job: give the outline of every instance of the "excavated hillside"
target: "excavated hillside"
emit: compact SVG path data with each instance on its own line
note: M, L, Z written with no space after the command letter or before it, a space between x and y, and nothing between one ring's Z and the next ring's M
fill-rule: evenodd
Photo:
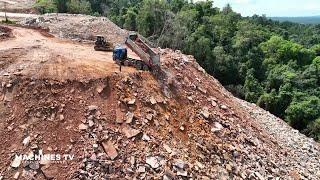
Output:
M107 19L78 15L55 15L42 16L34 19L30 18L20 23L25 27L3 26L11 31L13 37L0 41L0 120L0 136L2 141L0 145L0 179L162 179L166 180L183 179L320 179L320 148L318 144L294 130L282 121L256 106L235 98L216 80L202 69L193 57L168 49L157 49L161 56L161 76L127 67L121 72L113 62L111 53L94 51L91 39L97 34L103 34L113 44L122 43L127 32L119 28ZM73 155L73 159L59 159L35 161L23 161L15 155L40 155L38 154ZM129 52L129 56L136 56L133 52Z

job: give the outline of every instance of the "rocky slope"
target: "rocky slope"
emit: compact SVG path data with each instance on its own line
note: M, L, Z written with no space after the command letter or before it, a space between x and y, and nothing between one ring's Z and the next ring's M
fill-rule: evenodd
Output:
M168 49L157 49L161 55L162 76L156 76L149 72L136 71L114 72L97 76L87 71L76 71L78 76L70 74L55 74L60 78L45 75L37 76L35 71L20 73L1 73L0 106L0 136L3 141L0 145L1 177L27 179L170 179L320 179L319 145L289 127L285 123L259 108L235 98L221 86L219 82L209 75L198 65L193 57ZM98 18L86 16L58 15L47 15L36 19L28 19L21 23L50 29L50 33L58 37L86 40L90 40L96 34L102 34L114 43L121 43L126 33L105 18ZM73 154L75 159L55 161L21 161L15 158L15 154ZM0 68L0 72L6 71L10 66ZM91 62L90 58L81 61ZM65 60L66 65L72 62ZM86 68L85 63L80 68ZM48 59L49 63L55 59Z
M292 128L282 120L267 112L253 104L240 100L239 99L240 104L245 110L249 112L251 117L272 137L273 137L282 148L288 149L293 156L287 162L291 164L291 170L294 172L296 168L300 169L300 173L305 175L309 173L316 173L316 176L312 177L312 178L316 179L320 177L319 164L320 164L319 153L319 144L312 139L307 137L299 132L299 131Z

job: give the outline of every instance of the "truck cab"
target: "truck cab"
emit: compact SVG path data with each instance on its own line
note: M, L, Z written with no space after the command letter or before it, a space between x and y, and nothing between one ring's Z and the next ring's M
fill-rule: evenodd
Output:
M115 49L114 47L113 54L113 60L115 61L119 61L123 63L128 57L127 56L127 49L124 47L116 47Z

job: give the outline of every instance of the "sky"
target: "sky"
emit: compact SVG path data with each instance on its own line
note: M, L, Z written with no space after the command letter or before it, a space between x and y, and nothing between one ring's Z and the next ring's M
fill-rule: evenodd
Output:
M295 17L300 16L311 16L320 15L320 0L214 0L214 6L222 8L228 3L232 6L233 10L240 13L244 16L251 16L255 14L261 15L264 14L269 17L278 16L284 17L287 16L291 16Z

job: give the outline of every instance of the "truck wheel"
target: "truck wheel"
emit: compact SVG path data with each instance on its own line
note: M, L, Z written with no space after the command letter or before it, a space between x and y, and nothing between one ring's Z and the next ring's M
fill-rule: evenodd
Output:
M145 71L149 71L149 69L148 65L144 64L143 67L144 72Z
M128 60L125 60L124 62L124 66L129 66L130 64Z
M139 61L137 61L136 64L136 69L138 70L142 70L142 63Z

